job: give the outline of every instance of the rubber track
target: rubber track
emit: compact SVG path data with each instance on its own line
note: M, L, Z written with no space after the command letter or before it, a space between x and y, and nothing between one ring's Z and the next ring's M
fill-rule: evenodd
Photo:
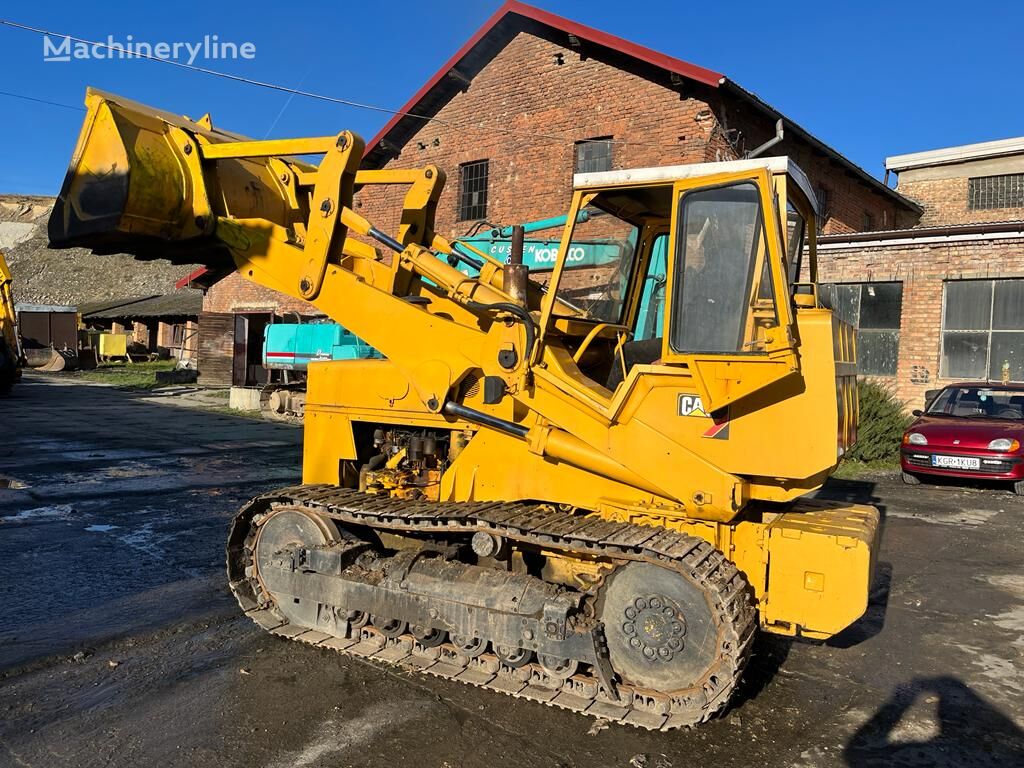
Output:
M230 586L250 619L274 634L364 658L386 662L600 718L653 730L670 730L706 721L726 705L748 659L757 622L750 587L732 562L707 541L663 528L607 521L595 516L574 516L529 503L445 502L413 502L376 496L328 485L305 485L273 491L253 499L234 519L230 541L245 533L245 564L250 566L255 534L252 518L279 505L298 506L340 522L393 531L445 534L485 531L530 545L591 556L599 555L618 560L647 562L680 571L708 593L717 621L724 626L717 665L691 689L667 693L618 684L618 703L602 691L592 670L564 680L548 676L536 662L514 670L503 665L490 653L471 660L447 643L432 649L421 647L409 634L397 639L386 638L371 626L363 627L356 638L342 638L292 624L271 607L258 607L239 590L244 586L260 594L254 577L233 582Z

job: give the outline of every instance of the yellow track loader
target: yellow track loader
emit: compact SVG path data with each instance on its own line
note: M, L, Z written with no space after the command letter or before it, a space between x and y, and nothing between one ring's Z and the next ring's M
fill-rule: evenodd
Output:
M25 361L17 324L17 318L11 285L13 281L11 273L3 253L0 253L0 395L6 394L15 382L19 380Z
M804 498L823 483L855 438L857 400L853 330L820 304L815 283L815 197L804 173L784 157L577 175L556 265L545 284L531 280L515 251L507 264L446 240L434 231L434 213L446 175L438 168L361 170L364 142L351 132L309 139L252 141L214 128L208 116L195 121L91 89L83 128L49 226L51 243L205 265L305 300L381 351L386 359L316 362L309 367L302 485L258 496L236 515L227 541L227 577L245 614L278 635L640 727L665 730L702 722L723 708L736 687L757 630L823 640L851 625L866 609L878 533L876 509ZM383 232L362 214L354 198L381 186L405 191L396 232ZM578 268L567 257L580 242L612 244L601 263Z

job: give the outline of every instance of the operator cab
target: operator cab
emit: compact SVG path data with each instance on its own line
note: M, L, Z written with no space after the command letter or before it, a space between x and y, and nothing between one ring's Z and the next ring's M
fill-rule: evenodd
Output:
M546 342L565 346L589 390L610 399L636 364L692 367L704 359L755 361L789 352L794 358L794 307L816 305L814 252L815 200L808 178L786 157L581 174L575 176L573 203L541 318Z

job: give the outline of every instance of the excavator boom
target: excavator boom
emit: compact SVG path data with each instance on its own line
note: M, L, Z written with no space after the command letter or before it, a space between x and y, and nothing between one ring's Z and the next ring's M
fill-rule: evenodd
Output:
M269 630L361 655L433 668L460 680L647 727L671 728L703 721L723 707L739 679L755 629L825 639L854 622L865 610L879 529L876 509L801 499L823 482L856 437L856 377L853 332L816 299L814 195L804 174L785 157L578 175L552 271L529 276L518 247L502 263L470 243L451 243L436 232L434 218L446 176L439 168L362 170L363 142L349 131L321 138L254 141L214 128L208 114L196 122L90 89L86 117L49 229L52 244L208 265L308 302L382 353L384 358L316 362L309 365L302 486L258 497L237 515L228 542L228 579L245 612ZM382 209L393 188L405 191L400 212ZM321 155L317 166L298 158Z

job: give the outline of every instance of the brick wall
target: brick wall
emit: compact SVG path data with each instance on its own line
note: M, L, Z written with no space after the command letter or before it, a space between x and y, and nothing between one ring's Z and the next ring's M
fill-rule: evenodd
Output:
M936 226L940 225L1024 220L1024 208L1006 208L971 210L968 206L968 193L969 179L966 175L960 177L906 181L901 178L897 188L899 192L919 203L925 209L920 221L920 226Z
M468 90L456 95L436 114L439 122L427 123L385 167L395 169L437 164L449 177L437 209L437 230L447 238L462 235L473 222L458 220L459 165L478 160L489 159L487 219L504 224L556 215L566 212L571 196L576 140L609 136L643 143L613 145L613 168L705 162L716 120L707 103L697 98L680 99L680 94L593 59L580 60L578 55L546 40L521 32L477 74ZM358 198L364 212L388 232L396 231L403 190L367 189ZM483 124L485 130L456 130L447 125ZM538 139L523 133L554 135L554 140ZM495 125L516 133L494 132ZM562 54L563 65L556 64L555 53Z
M228 313L232 312L257 310L282 312L295 311L305 315L317 314L318 310L307 302L255 284L245 279L239 273L231 273L210 287L204 296L203 307L204 312Z
M774 123L750 107L725 97L721 91L687 83L683 94L594 58L584 58L556 43L522 31L473 78L471 86L451 99L437 114L438 122L426 123L385 168L398 169L434 164L446 171L448 180L438 206L437 230L447 238L463 235L472 222L458 220L459 165L489 159L488 220L502 225L565 213L570 202L576 140L609 136L628 143L613 145L613 169L735 159L774 135ZM826 233L859 231L868 212L878 228L892 228L896 215L896 203L845 173L824 156L790 137L770 153L791 155L815 183L828 189L831 213ZM357 198L362 212L386 231L396 231L403 190L366 189ZM450 126L485 125L481 130L461 130ZM538 139L525 133L552 135L554 140ZM492 130L495 125L513 133Z
M975 240L946 243L923 243L866 247L855 244L844 248L823 250L819 255L820 282L867 282L898 281L903 284L901 331L897 371L895 377L879 377L880 381L888 383L911 409L922 407L924 392L951 382L940 377L943 288L945 280L1024 277L1024 238Z
M157 345L169 348L173 347L174 337L174 324L161 321L159 321L157 332Z

